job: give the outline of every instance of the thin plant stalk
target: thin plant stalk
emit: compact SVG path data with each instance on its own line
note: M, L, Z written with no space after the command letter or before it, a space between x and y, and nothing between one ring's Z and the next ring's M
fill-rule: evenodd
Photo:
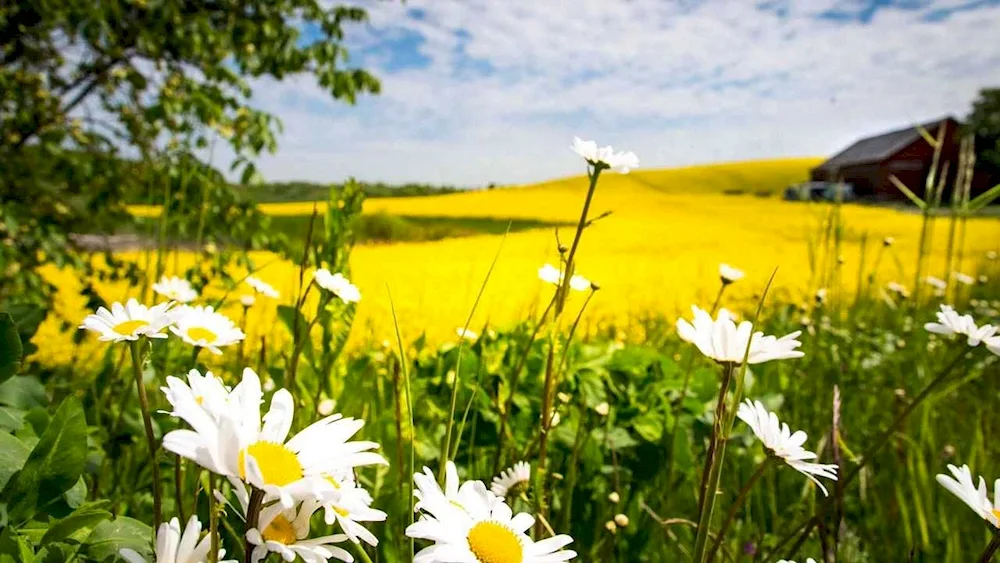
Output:
M309 291L313 285L311 281L307 286L304 281L305 271L308 264L310 246L311 246L315 222L318 214L318 207L314 204L308 227L304 244L302 257L300 262L298 283L299 293L296 300L293 318L293 352L289 360L288 374L287 379L289 388L295 391L295 387L298 363L302 344L299 339L310 339L309 330L304 334L300 334L299 325L301 310Z
M510 387L503 404L498 435L497 449L494 464L494 474L499 473L502 463L504 442L506 438L506 433L508 421L513 404L513 400L520 376L526 364L527 359L540 330L544 326L547 317L555 302L555 296L550 301L536 323L525 347L510 377Z
M693 562L701 563L705 561L708 537L708 533L710 526L717 494L718 483L721 476L721 461L727 440L724 434L724 424L727 417L726 410L728 392L737 366L734 362L727 362L723 367L722 380L716 407L714 413L713 428L699 492L699 516Z
M153 509L154 513L153 518L154 524L153 529L157 530L162 520L162 511L161 480L159 466L156 458L158 448L152 426L149 404L143 380L142 368L143 358L139 347L146 342L142 339L129 343L133 365L133 369L143 420L151 464L153 482L152 487L154 505Z
M247 532L258 527L259 523L259 516L263 503L264 495L264 491L251 485L251 493L249 498L245 525L244 538ZM253 563L253 545L249 543L249 539L245 539L245 546L244 563Z
M861 454L859 463L839 481L844 489L855 479L898 429L908 418L910 414L935 392L948 378L955 367L959 365L969 354L970 349L963 349L961 353L957 356L942 370L936 376L893 420L890 424L868 448ZM796 537L806 538L819 519L835 499L828 499L817 508L816 513L804 522L792 528L792 532L786 535L771 552L772 555L778 553ZM794 547L785 557L793 557L798 547Z
M704 563L710 528L729 436L733 426L738 405L745 385L749 354L753 338L748 340L742 361L738 364L734 362L727 362L724 368L723 379L713 427L712 442L709 454L711 462L708 468L707 478L703 481L701 495L703 499L699 506L699 523L696 536L693 561L697 563ZM752 321L754 328L758 324L763 306L777 272L776 267L765 286ZM726 409L727 389L735 378L736 387L733 394L732 408Z
M998 551L1000 551L1000 532L995 531L992 539L983 552L979 559L979 563L990 563Z
M707 557L708 563L711 563L714 559L739 511L744 504L754 486L772 464L775 459L770 455L756 470L742 488L728 511L721 527L716 535L716 539L709 551Z
M461 357L464 347L465 337L459 339L454 382L452 388L450 407L446 430L446 437L444 447L441 451L439 462L438 480L443 480L445 474L447 457L452 448L451 442L454 429L458 390L460 386L461 366ZM510 223L506 231L483 281L462 330L463 335L467 333L482 296L485 291L488 282L493 272L510 231Z
M416 431L414 423L409 372L393 300L387 284L386 288L389 300L397 343L398 355L403 377L406 406L408 415L410 443L409 452L409 468L408 472L411 477L414 472L415 462L415 437ZM413 479L409 478L405 480L408 484L409 514L411 526L414 521L414 510ZM410 537L410 558L414 552L414 538Z
M210 526L209 532L211 545L209 555L209 563L218 563L218 557L220 540L218 527L219 523L219 512L214 493L216 477L214 473L209 472L207 477L209 487L207 493L209 506Z
M541 420L540 426L538 467L535 473L535 514L544 518L547 510L547 503L545 497L545 487L548 447L548 436L551 423L551 398L555 376L554 372L555 338L550 334L550 343L546 365L545 378L543 388ZM570 287L570 281L574 272L576 255L584 230L588 224L587 218L601 172L607 165L600 163L592 164L589 170L589 186L574 237L567 255L564 272L556 293L554 319L556 324L564 308Z

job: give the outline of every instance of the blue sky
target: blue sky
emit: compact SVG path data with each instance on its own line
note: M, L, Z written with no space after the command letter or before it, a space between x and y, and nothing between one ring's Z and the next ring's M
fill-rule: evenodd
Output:
M580 172L580 165L567 148L574 134L637 153L646 168L729 160L830 154L860 136L951 114L962 117L979 88L1000 85L1000 0L411 0L404 2L366 1L372 21L346 30L352 63L373 71L382 80L383 93L350 106L332 101L307 77L257 85L254 103L277 114L285 124L278 153L262 158L259 169L270 180L338 181L350 176L373 181L419 181L473 186L528 182Z

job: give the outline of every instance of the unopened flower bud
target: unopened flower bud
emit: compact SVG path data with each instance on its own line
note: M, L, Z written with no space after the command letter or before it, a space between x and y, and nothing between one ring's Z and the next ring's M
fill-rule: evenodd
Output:
M240 302L243 307L248 308L254 305L255 301L255 296L248 294L240 296Z
M629 518L624 514L620 513L614 516L614 522L618 527L623 528L627 527L629 523Z
M610 532L613 534L617 532L617 526L614 521L609 520L605 524L605 528Z
M894 242L894 237L889 236L884 238L883 243L884 246L887 247L891 246Z
M612 503L617 504L620 500L620 496L618 492L614 491L608 494L608 501Z
M593 409L600 415L603 416L607 416L610 411L610 407L607 402L603 402L599 404Z

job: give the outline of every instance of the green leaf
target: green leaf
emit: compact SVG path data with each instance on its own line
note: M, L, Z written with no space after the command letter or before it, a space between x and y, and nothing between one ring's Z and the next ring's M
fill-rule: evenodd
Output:
M16 325L11 317L8 313L0 313L0 383L9 379L19 371L22 363L23 353L23 349Z
M150 542L152 537L152 528L144 523L128 517L119 517L112 521L104 521L97 525L89 536L85 544L85 552L91 558L100 561L117 555L121 549L126 548L132 549L147 559L151 558L152 550Z
M927 204L906 186L894 175L890 174L889 180L921 210L926 210Z
M60 406L48 427L30 454L22 469L12 476L0 495L0 500L7 502L10 521L23 522L35 514L38 509L57 499L78 481L83 471L87 452L87 427L84 412L79 400L74 397L67 397Z
M35 407L45 407L48 403L45 388L41 381L35 376L18 376L10 379L0 384L0 404L9 406L24 410L28 410Z
M664 429L662 418L653 413L645 413L635 419L632 423L633 430L644 439L650 442L658 443L662 437Z
M990 204L1000 196L1000 184L998 184L978 196L969 202L968 205L970 211L975 212Z
M6 433L0 433L0 488L4 487L12 476L20 470L24 465L29 455L31 450L19 440L15 437Z
M0 535L0 563L30 563L35 562L34 551L30 543L27 538L15 532L12 527L6 527Z
M8 407L0 407L0 430L15 432L21 429L23 425L25 413L19 409Z
M112 514L104 509L108 504L108 500L94 503L88 503L78 508L74 512L52 524L41 540L41 546L54 542L63 542L70 540L74 543L80 543L88 539L93 529L101 523L111 518Z

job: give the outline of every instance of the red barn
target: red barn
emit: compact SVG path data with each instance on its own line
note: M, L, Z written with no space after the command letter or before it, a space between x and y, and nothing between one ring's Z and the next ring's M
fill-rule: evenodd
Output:
M811 171L811 180L833 182L842 181L852 185L857 196L864 199L889 200L906 200L905 195L900 192L889 179L890 175L894 175L916 194L923 197L926 178L931 171L934 149L913 125L902 129L859 140ZM960 136L959 132L960 122L949 116L920 125L936 140L944 127L944 146L941 152L941 163L948 163L948 180L944 199L947 200L955 178L959 155ZM977 167L972 186L973 194L981 193L991 186L989 175Z

